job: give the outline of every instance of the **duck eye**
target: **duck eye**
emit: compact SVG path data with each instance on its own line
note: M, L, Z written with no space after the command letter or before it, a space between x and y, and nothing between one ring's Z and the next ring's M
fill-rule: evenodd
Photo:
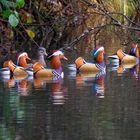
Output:
M43 53L45 51L40 50L40 53Z

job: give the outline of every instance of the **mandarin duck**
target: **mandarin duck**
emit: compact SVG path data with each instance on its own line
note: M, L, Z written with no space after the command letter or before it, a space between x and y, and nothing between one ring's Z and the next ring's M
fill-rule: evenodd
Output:
M19 67L14 64L12 60L8 60L6 61L5 61L3 65L4 67L0 69L0 75L4 77L2 78L6 78L6 76L9 76L9 78L12 72L13 74L13 69L10 68L16 67L20 68ZM24 52L20 54L17 60L17 65L20 64L22 67L27 68L28 67L27 60L30 60L30 58L29 58L27 53L25 52ZM30 73L29 69L28 72Z
M128 68L132 67L139 62L139 53L138 44L134 43L132 43L131 47L128 54L127 54L121 49L119 49L115 55L108 56L108 57L110 61L110 62L114 63L113 62L117 61L121 64L126 65L126 67L130 67Z
M97 48L92 51L92 54L91 54L95 62L95 63L90 62L92 63L90 63L85 61L82 57L78 57L75 61L75 65L76 65L77 72L86 73L97 73L101 71L105 71L104 56L104 47L99 47L101 48Z
M23 52L19 54L17 60L16 65L19 66L23 67L26 71L27 71L28 75L32 76L33 74L32 64L33 65L32 63L28 63L28 61L31 61L31 59L26 52Z
M27 77L28 75L28 73L25 68L24 68L20 66L15 65L12 60L8 60L4 62L3 66L4 68L8 68L10 71L10 75L12 75L18 79L22 78L20 79L22 79Z
M52 52L48 57L48 59L50 59L51 68L47 68L43 67L43 65L38 62L37 62L33 65L33 69L34 77L37 78L53 77L63 77L63 73L62 68L61 59L68 60L64 55L62 52L63 51L56 50L58 51L54 50L56 51L52 51Z

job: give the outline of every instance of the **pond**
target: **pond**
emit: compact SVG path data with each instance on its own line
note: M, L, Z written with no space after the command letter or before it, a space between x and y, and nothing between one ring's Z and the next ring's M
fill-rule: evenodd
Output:
M123 71L121 67L120 68L112 67L107 62L107 68L106 73L99 73L96 75L78 75L73 71L69 71L67 68L67 64L63 65L65 75L63 79L49 79L45 80L41 79L34 79L29 77L26 79L15 79L14 77L6 79L1 78L0 85L0 139L3 140L69 140L136 140L140 139L140 108L139 110L140 102L140 89L139 82L140 84L138 69L139 69L138 65L132 69L127 69Z

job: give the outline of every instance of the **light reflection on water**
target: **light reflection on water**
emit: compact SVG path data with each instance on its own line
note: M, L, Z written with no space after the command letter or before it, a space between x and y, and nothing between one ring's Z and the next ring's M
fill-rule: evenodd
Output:
M129 69L119 66L114 68L108 65L106 73L90 74L77 74L73 71L66 71L64 79L34 79L30 78L17 80L13 77L9 79L5 79L1 80L0 89L0 139L31 140L42 140L46 139L51 140L60 140L64 139L71 140L71 139L78 140L88 140L92 139L109 140L120 140L139 139L140 137L139 131L140 127L140 113L139 108L140 104L139 97L140 99L139 76L139 65Z

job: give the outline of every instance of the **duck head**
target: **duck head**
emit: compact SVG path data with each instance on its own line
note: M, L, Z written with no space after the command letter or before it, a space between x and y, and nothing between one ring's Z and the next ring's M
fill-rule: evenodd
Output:
M17 65L21 66L25 68L29 67L29 63L28 65L27 60L31 60L26 52L24 52L20 54L19 55L17 59Z
M104 61L104 47L98 47L100 48L95 48L91 53L92 56L96 63L103 63Z
M65 57L64 53L62 51L58 50L53 50L49 56L48 55L48 60L49 58L51 62L51 66L53 69L57 69L61 67L61 60L68 60L67 57Z
M131 46L129 53L129 55L136 56L134 57L139 57L139 53L138 44L136 43L132 43Z
M38 50L38 56L48 56L47 52L46 54L46 49L43 47L39 47Z
M45 57L49 56L48 55L46 52L46 49L43 47L39 47L38 50L38 62L44 66L45 68L46 66Z

